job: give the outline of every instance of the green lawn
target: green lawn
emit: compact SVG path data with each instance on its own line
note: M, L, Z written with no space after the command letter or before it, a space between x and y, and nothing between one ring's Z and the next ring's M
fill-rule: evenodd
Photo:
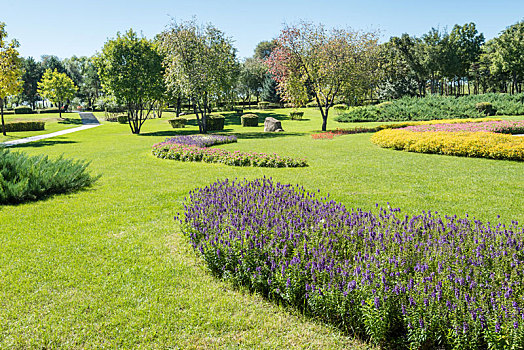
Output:
M61 120L58 113L43 113L41 114L20 114L16 115L12 114L8 114L4 115L5 122L28 121L40 120L46 122L45 126L45 130L39 131L12 132L8 132L6 137L1 134L1 124L0 127L0 142L3 142L28 137L50 133L82 125L82 123L78 113L62 113L62 118Z
M96 128L14 148L33 154L61 155L90 160L92 173L103 175L93 188L76 193L52 197L44 201L0 208L0 348L236 348L342 348L367 347L364 343L339 333L336 329L303 316L213 278L180 232L172 217L182 210L184 198L190 190L224 178L252 178L270 176L282 183L300 184L313 191L317 189L348 206L375 210L375 205L399 207L408 215L431 209L444 214L471 215L487 221L524 221L524 163L411 153L382 149L369 142L370 134L347 135L328 140L313 140L309 135L320 130L319 112L308 109L302 121L291 121L279 114L290 110L266 110L263 115L281 116L285 133L264 134L263 127L241 128L238 117L226 120L226 133L238 133L238 143L218 146L230 150L274 152L287 156L306 157L311 165L306 168L273 169L231 167L219 164L189 163L157 159L150 154L151 145L177 133L194 133L197 129L194 124L184 129L173 130L167 122L168 117L147 121L140 136L131 134L127 125L108 123ZM329 120L328 128L350 127L358 124L340 124Z

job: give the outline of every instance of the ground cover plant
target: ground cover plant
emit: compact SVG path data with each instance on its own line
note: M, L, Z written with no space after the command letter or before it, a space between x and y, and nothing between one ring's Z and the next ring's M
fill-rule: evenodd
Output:
M340 114L335 120L342 122L396 121L441 119L486 117L486 108L479 108L485 102L490 102L497 115L524 115L524 94L516 94L512 95L502 94L485 94L483 95L471 95L460 97L432 95L421 98L415 97L406 97L377 105L357 107Z
M100 127L15 147L32 156L45 154L53 159L60 156L91 161L90 172L104 175L89 189L14 206L0 206L0 290L2 294L0 313L0 348L209 348L262 348L367 349L373 345L342 332L329 323L304 316L293 308L283 306L213 277L173 220L173 216L183 211L184 199L192 189L204 187L219 179L271 177L281 183L298 183L310 189L320 188L322 197L331 192L331 198L347 207L376 212L375 203L387 208L387 202L411 216L430 209L463 217L468 213L484 221L511 223L524 220L524 163L401 152L380 148L369 142L371 134L357 134L320 143L309 136L320 131L320 112L305 108L304 121L288 123L290 108L254 110L262 119L271 116L283 121L286 132L262 133L263 127L243 128L238 118L226 117L224 133L237 135L238 142L218 146L229 151L276 153L296 158L306 157L310 166L298 169L287 168L232 167L206 163L168 161L151 156L151 145L177 135L199 133L193 114L188 116L187 129L175 130L165 121L175 113L147 121L140 136L130 134L128 125L107 123ZM380 123L343 124L330 120L331 128L372 127ZM104 112L94 112L101 121Z
M371 141L379 146L399 150L424 153L432 153L459 156L489 158L494 159L516 160L520 161L524 160L524 138L510 135L524 132L524 121L491 121L489 122L454 124L441 124L410 126L400 129L389 129L378 132L372 136Z
M400 209L382 209L377 213L356 209L350 210L336 201L321 198L299 186L283 185L265 178L249 181L222 180L191 192L180 221L195 250L199 251L213 274L299 308L307 313L332 322L349 332L369 337L374 343L397 348L457 348L466 349L489 348L493 349L520 348L524 343L524 291L522 283L524 228L515 221L510 225L498 223L483 223L471 217L442 216L430 211L413 216L400 214Z
M60 157L60 158L53 160L44 155L31 157L19 152L10 152L9 150L0 148L0 204L13 204L40 199L54 194L71 192L91 185L99 178L88 173L87 168L89 163L82 161L76 161Z

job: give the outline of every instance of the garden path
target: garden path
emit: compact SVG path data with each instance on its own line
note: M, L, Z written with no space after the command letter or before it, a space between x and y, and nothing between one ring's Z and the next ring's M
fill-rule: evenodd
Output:
M81 112L79 114L82 120L82 126L74 128L63 130L57 132L46 134L29 137L21 139L13 140L2 143L1 145L8 147L27 143L41 140L63 135L71 133L96 127L101 125L95 116L91 113Z

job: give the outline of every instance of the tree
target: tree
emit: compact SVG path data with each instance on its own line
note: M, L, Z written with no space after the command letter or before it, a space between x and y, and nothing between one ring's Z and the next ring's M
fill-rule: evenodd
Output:
M278 40L274 39L270 41L263 41L258 44L257 45L254 51L254 56L253 56L255 59L264 60L268 58L271 54L274 49L278 46L277 41Z
M42 55L41 58L43 71L49 69L52 71L56 70L60 73L66 73L66 70L63 63L62 62L57 56L51 55Z
M244 102L249 101L252 95L257 98L257 103L259 100L260 94L262 90L265 76L267 68L261 60L254 58L248 58L243 63L241 67L239 79L239 89L241 94L244 98Z
M23 72L22 80L24 81L22 93L22 99L28 102L34 110L36 106L36 101L40 100L39 99L38 92L38 82L41 80L43 72L41 63L36 61L31 57L26 58L28 59L23 59L22 63L24 74Z
M511 92L516 93L521 92L521 85L524 79L524 60L522 54L524 51L524 21L521 21L505 29L494 41L495 49L492 58L492 72L497 73L506 73L510 76L511 82Z
M271 74L267 73L264 77L264 78L262 86L261 97L263 101L265 101L275 103L279 103L281 102L281 98L279 94L278 93L277 88L278 84L277 83Z
M165 90L163 80L162 57L153 43L145 38L139 38L131 28L124 36L117 32L117 37L106 42L100 54L94 59L102 85L105 91L115 97L118 103L125 105L128 112L128 123L133 134L139 134L142 126L153 110L157 101L161 99Z
M61 118L62 107L65 102L73 98L78 89L72 80L64 73L59 73L56 69L52 71L48 68L44 73L41 80L38 84L38 93L44 98L49 100L53 103L58 105L60 118Z
M303 22L297 26L285 26L277 40L278 45L272 52L267 61L270 72L278 82L278 86L285 100L299 106L304 103L310 93L314 96L322 116L322 130L326 132L328 114L337 97L352 94L366 84L376 66L375 58L377 49L377 37L375 33L369 32L350 32L338 29L334 29L329 32L321 25L314 25L310 23Z
M193 109L197 119L200 133L207 133L207 122L210 106L213 101L227 94L237 83L231 78L237 70L236 51L232 45L232 40L228 38L219 30L210 24L204 26L196 24L195 20L173 25L159 36L161 41L160 47L165 57L164 64L166 69L165 80L168 89L173 91L177 89L190 99L193 104Z
M23 81L21 80L22 72L22 63L17 50L16 49L19 45L17 41L13 40L8 43L7 40L7 33L5 30L5 23L0 22L0 110L2 125L2 132L5 137L6 133L4 115L4 106L6 97L15 95L21 91Z

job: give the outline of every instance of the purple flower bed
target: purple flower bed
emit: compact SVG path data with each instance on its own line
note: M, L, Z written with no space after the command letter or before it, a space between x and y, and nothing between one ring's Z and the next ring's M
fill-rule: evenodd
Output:
M276 154L271 154L252 152L228 151L223 149L209 148L202 148L194 146L188 146L172 143L163 142L153 146L152 153L156 156L163 159L169 159L183 161L191 161L196 162L200 161L210 163L221 163L226 165L235 166L272 167L276 168L289 167L304 167L308 165L306 159L297 159L289 157L283 157Z
M179 219L194 248L200 252L210 269L218 276L257 291L268 297L297 307L307 314L332 322L344 330L390 348L521 348L524 343L524 304L523 272L524 260L524 229L515 222L510 225L484 223L469 217L443 216L429 212L414 216L402 215L399 209L382 209L376 214L358 209L347 209L341 204L326 198L319 199L301 187L279 184L265 178L252 181L221 181L191 192L182 215Z
M210 146L224 144L237 142L237 137L233 135L227 135L229 136L221 135L182 135L168 138L163 143L170 144L177 144L193 146L200 147L208 147Z
M423 125L409 126L402 129L417 132L436 132L440 131L451 132L490 132L510 134L515 134L524 133L524 120L514 121L509 121L504 120L500 121L495 121L472 123L461 123L453 124L447 123L439 124Z

